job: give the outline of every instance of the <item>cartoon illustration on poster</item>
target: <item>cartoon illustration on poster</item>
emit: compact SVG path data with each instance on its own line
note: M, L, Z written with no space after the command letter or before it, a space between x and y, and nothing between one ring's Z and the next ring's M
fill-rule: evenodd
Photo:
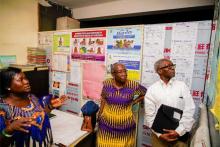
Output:
M107 43L108 41L107 48L107 77L110 77L110 66L116 62L119 62L124 64L128 70L128 77L129 79L139 81L140 79L141 56L142 32L142 27L138 26L134 26L136 27L127 27L115 28L111 28L108 30Z
M99 61L103 61L105 60L106 36L106 30L96 30L92 31L88 31L72 32L72 48L71 53L72 59L85 60Z

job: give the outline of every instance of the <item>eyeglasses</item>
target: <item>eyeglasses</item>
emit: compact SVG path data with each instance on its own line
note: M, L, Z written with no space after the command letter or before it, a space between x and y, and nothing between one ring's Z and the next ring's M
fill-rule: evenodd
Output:
M168 65L160 68L158 69L165 69L166 68L171 69L175 69L176 68L176 64L170 64L172 65Z

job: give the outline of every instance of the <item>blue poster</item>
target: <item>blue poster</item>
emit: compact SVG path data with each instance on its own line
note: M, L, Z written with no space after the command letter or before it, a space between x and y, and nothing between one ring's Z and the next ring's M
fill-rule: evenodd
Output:
M128 70L128 79L134 80L136 81L140 81L141 57L142 42L143 36L142 34L143 30L143 26L127 26L129 27L110 28L108 29L107 40L107 60L108 76L110 73L110 65L116 63L114 62L119 62L124 64L127 68Z

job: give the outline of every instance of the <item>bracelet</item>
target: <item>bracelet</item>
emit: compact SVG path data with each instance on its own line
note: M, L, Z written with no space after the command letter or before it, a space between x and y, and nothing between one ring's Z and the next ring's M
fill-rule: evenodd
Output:
M8 138L12 137L14 135L10 134L7 134L5 131L5 129L2 130L2 135Z

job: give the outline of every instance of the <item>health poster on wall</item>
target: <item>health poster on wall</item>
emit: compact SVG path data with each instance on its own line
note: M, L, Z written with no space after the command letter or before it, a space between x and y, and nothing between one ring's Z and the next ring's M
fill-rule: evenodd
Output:
M168 49L165 49L165 36L166 28L167 30L166 24L156 24L154 25L146 25L144 26L144 30L143 57L143 61L142 78L141 83L146 87L148 87L159 79L159 77L156 73L154 69L154 63L158 60L162 58L164 58L164 51Z
M174 64L176 64L176 78L185 82L188 87L191 88L192 83L192 79L194 64L194 59L196 46L197 36L198 26L198 22L184 22L182 23L176 23L172 24L172 31L171 46L171 50L170 57Z
M46 64L47 66L51 66L52 64L51 65L52 61L52 56L53 40L53 32L39 32L38 35L38 47L45 50L46 52Z
M107 77L111 76L110 72L110 68L113 63L119 62L125 65L128 71L128 79L138 81L140 81L141 69L141 55L142 37L143 27L141 26L132 26L130 27L110 28L108 29L107 44L107 63L106 61L107 67Z
M82 75L82 71L81 70L82 66L81 68L81 63L75 61L71 61L71 66L70 70L71 68L70 75L71 73L70 78L70 82L80 84L81 83Z
M96 63L83 63L83 78L82 76L83 82L83 97L86 98L97 100L101 99L100 98L103 85L103 83L105 75L105 66L104 64Z
M66 74L65 72L61 72L53 71L52 74L52 94L58 96L60 96L66 94L66 83L67 79Z
M53 37L53 53L57 52L61 52L64 53L62 52L69 53L70 51L70 33L68 32L58 32L54 34Z
M52 62L53 60L52 65L52 70L65 72L69 72L70 70L70 56L66 54L54 53L52 59L53 59Z
M216 35L217 27L217 20L213 20L215 21L212 21L211 33L211 37L210 46L208 62L207 67L206 79L205 90L204 97L210 99L207 101L210 101L212 105L213 104L213 100L215 96L213 95L215 95L214 88L215 88L214 81L214 75L217 73L213 73L213 69L212 67L214 66L211 66L216 64L213 64L214 55L217 55L215 54L214 54L216 49L218 49L218 46L214 44L219 44L218 40L215 35ZM210 97L207 97L208 96Z
M84 60L97 61L105 61L106 40L106 30L91 30L89 31L84 31L72 32L72 40L71 38L72 44L71 55L72 59Z
M39 32L38 35L38 45L41 46L52 46L53 38L53 32Z
M68 83L66 89L66 93L67 99L64 103L64 105L62 105L60 109L64 111L70 112L72 113L79 114L80 112L80 108L81 108L80 104L81 92L81 86L79 84L73 83Z
M194 64L192 84L191 91L193 97L195 101L202 102L202 99L204 95L204 87L206 75L206 72L208 53L210 49L210 42L211 28L212 22L210 21L202 21L198 23L198 34L195 52ZM203 37L198 37L201 36Z

